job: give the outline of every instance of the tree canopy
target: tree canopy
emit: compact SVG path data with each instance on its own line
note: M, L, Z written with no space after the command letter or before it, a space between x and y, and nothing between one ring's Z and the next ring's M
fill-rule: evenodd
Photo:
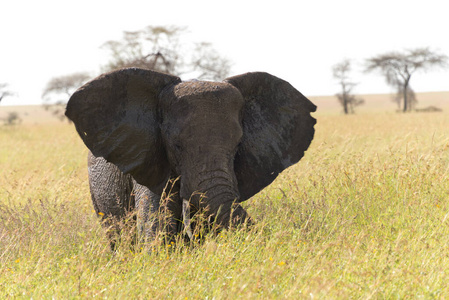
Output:
M114 40L106 42L102 47L109 51L110 55L110 60L103 68L104 71L110 71L116 69L128 67L136 67L158 71L173 75L179 76L189 73L194 73L198 79L221 80L228 76L230 69L230 62L224 58L214 49L210 43L202 42L190 44L182 41L182 37L186 32L186 28L174 26L149 26L141 30L135 31L125 31L121 40Z

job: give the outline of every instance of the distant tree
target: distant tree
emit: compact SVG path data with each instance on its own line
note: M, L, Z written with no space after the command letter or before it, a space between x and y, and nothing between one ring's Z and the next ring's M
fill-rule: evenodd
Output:
M402 111L406 112L411 110L413 106L417 101L410 86L410 81L413 74L417 71L421 70L425 71L438 67L446 67L448 64L448 58L446 55L434 52L427 48L416 48L418 49L406 50L403 52L390 52L367 59L366 64L366 71L368 72L378 70L384 75L388 84L398 90L399 99L402 99L403 106Z
M410 86L408 86L407 91L407 96L408 108L409 110L413 110L418 102L416 96L415 92L413 90ZM403 91L402 87L399 83L396 89L396 93L392 100L398 105L398 111L402 111L401 107L403 100Z
M116 41L107 41L102 47L108 50L111 54L111 58L107 64L103 67L103 71L110 71L116 69L127 67L136 67L153 70L178 76L188 73L197 73L199 79L211 79L213 80L222 79L228 75L230 68L230 62L218 54L209 43L200 43L189 45L181 42L181 36L186 32L186 28L174 26L149 26L141 30L135 31L124 31L122 40Z
M8 84L6 83L0 83L0 103L3 99L4 98L8 96L12 96L13 94L12 92L8 90Z
M144 29L136 31L124 31L122 39L118 41L112 40L104 43L102 47L109 50L111 57L107 65L103 67L104 71L109 71L122 68L131 67L135 67L153 70L166 73L173 74L179 73L179 63L180 57L178 56L180 44L179 41L180 35L185 32L185 28L173 26L169 27L153 26L149 26Z
M341 88L341 92L336 94L338 100L342 106L345 114L354 113L355 107L364 104L364 99L358 98L354 95L352 93L353 88L357 85L357 83L351 82L349 78L349 74L351 70L351 61L346 59L339 63L333 66L332 70L333 72L333 76L339 83Z
M87 73L83 72L75 73L52 78L48 83L42 95L44 101L44 105L46 109L52 111L52 113L62 121L65 117L64 112L66 103L73 92L89 80L91 76Z
M4 125L8 126L12 126L20 124L22 121L18 113L13 111L8 113L7 117L2 119L4 123Z
M196 44L194 52L192 58L191 64L193 71L199 72L198 78L201 79L221 80L225 78L229 75L231 66L229 61L221 57L219 53L214 49L211 43L202 42Z

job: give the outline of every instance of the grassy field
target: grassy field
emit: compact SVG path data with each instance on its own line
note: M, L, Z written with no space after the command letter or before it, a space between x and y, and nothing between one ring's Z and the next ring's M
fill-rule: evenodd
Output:
M87 180L86 161L87 151L71 125L60 123L0 127L0 299L92 299L292 299L299 298L344 299L449 298L449 112L439 113L420 113L400 114L380 112L346 116L335 113L317 113L316 137L302 161L282 173L273 184L244 204L257 223L252 229L224 232L217 236L208 236L202 245L175 245L157 246L147 251L132 251L125 241L114 256L110 251L107 241L91 206Z

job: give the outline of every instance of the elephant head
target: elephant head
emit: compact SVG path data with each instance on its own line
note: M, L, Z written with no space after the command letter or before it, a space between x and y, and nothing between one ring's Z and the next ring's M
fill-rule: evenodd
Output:
M137 182L153 191L167 181L170 176L180 177L180 196L184 199L189 199L194 209L203 209L221 225L228 227L231 215L241 222L246 218L246 213L238 203L249 198L271 183L281 171L300 160L313 139L315 119L310 115L317 107L287 82L269 74L260 72L244 74L228 78L222 82L190 81L183 82L177 77L148 70L130 68L104 74L86 84L73 94L67 106L66 114L74 123L79 134L86 145L96 157L102 157L116 166L124 173L130 174ZM190 197L196 192L204 193L204 198Z

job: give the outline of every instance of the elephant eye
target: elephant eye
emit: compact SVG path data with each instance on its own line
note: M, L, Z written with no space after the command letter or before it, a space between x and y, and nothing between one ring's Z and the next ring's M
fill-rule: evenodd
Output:
M182 147L179 143L175 143L174 146L177 151L182 151Z

